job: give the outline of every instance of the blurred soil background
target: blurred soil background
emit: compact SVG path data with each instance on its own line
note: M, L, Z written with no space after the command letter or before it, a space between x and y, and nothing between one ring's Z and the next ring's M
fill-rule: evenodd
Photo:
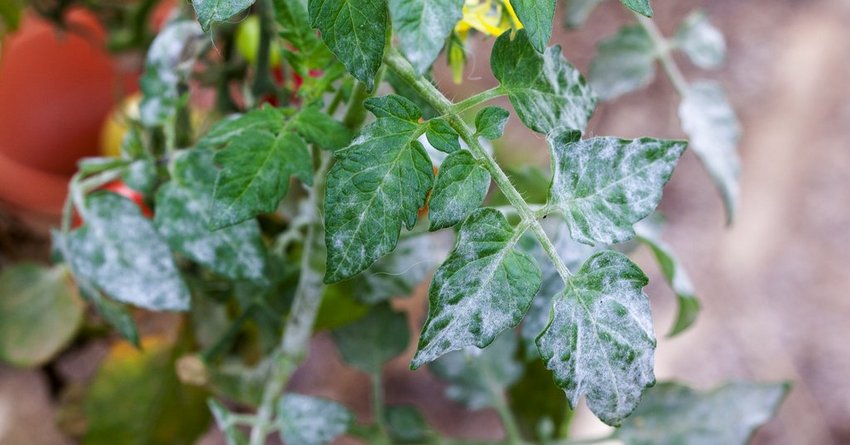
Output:
M655 371L659 380L676 379L706 390L730 379L793 380L793 389L777 418L755 435L754 444L799 445L850 444L850 158L850 0L654 0L657 22L667 36L692 9L702 7L726 36L729 53L726 67L716 72L697 71L683 58L677 59L690 81L705 77L720 80L727 89L744 127L742 193L735 225L726 228L720 198L693 154L687 152L666 189L661 209L669 219L665 237L683 260L702 300L703 310L694 328L671 340L663 337L674 316L674 299L647 252L638 252L637 259L651 277L649 287L659 339ZM0 367L0 445L65 443L51 421L58 414L50 395L50 380L45 373ZM496 414L487 411L469 412L442 397L443 385L424 371L411 372L406 369L412 351L386 368L387 402L412 403L423 409L428 421L446 434L469 438L499 438L502 431ZM593 135L683 137L676 112L679 100L669 81L661 74L649 88L600 106L590 127ZM292 389L338 399L368 419L369 382L367 376L343 367L329 336L320 334L314 341L311 356L292 382ZM579 31L557 30L552 42L561 44L568 59L586 73L597 42L631 19L614 1L601 5ZM503 162L547 162L546 141L523 128L516 118L496 151ZM458 99L495 85L486 62L492 41L478 41L465 84L454 86L443 63L437 70L441 88ZM15 258L44 256L46 240L4 217L0 218L0 264ZM75 376L91 375L106 348L92 347L67 356L56 373ZM411 311L411 325L417 329L425 314L425 285L411 299L396 302ZM576 436L594 436L605 428L581 407L574 428ZM213 431L201 441L206 445L222 443Z

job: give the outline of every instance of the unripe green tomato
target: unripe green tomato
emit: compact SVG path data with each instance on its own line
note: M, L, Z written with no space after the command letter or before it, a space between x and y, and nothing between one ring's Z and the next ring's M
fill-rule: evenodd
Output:
M241 23L237 28L235 37L237 50L245 60L252 64L256 63L259 46L261 31L260 20L255 16L250 16ZM280 47L276 40L272 40L269 51L269 66L274 67L280 65Z

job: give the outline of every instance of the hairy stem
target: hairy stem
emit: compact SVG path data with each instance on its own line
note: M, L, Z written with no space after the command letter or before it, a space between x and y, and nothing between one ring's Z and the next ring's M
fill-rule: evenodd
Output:
M447 116L447 121L466 143L474 156L483 162L497 185L523 220L530 228L549 256L562 279L566 282L571 274L554 247L537 218L537 213L531 209L492 156L486 151L475 135L475 131L462 119L455 114L454 105L435 87L421 76L417 75L412 67L396 49L389 49L384 58L387 66L412 87L432 106L441 114Z
M670 49L671 45L661 32L652 19L643 16L635 12L634 14L638 22L650 37L654 45L663 69L679 94L684 95L688 88L688 83L678 66L672 57Z
M454 114L458 114L498 97L504 96L506 93L502 87L498 86L484 91L454 104L452 109Z

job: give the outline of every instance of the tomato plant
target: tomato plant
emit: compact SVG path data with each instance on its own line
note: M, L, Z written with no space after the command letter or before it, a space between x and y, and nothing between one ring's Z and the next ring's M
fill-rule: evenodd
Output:
M700 11L685 18L674 37L664 36L655 25L649 0L620 0L633 21L601 42L586 78L551 41L556 0L197 0L175 11L147 49L138 114L128 113L119 156L84 160L72 183L62 227L54 236L59 271L71 272L82 297L130 343L150 346L136 356L126 345L112 350L88 396L88 406L108 406L111 389L132 387L116 377L128 372L134 381L164 389L162 412L183 412L196 422L176 426L157 411L138 421L147 443L174 443L195 438L211 415L229 444L263 444L275 433L287 444L324 444L346 435L367 443L466 443L441 436L415 407L384 403L383 365L406 351L411 338L407 314L392 303L428 279L428 311L409 362L412 371L425 367L448 385L447 396L472 409L494 409L505 432L499 444L571 444L568 425L580 401L612 430L594 441L616 440L630 445L695 443L742 444L772 416L788 390L787 384L736 382L705 392L655 378L656 333L645 288L649 279L629 254L642 246L650 250L677 298L678 315L668 335L678 335L694 324L701 306L683 266L663 239L658 208L664 187L687 148L698 156L721 193L730 222L737 204L739 124L719 84L685 78L672 55L681 51L699 68L720 66L726 49L723 36ZM680 95L679 115L688 140L590 136L586 128L598 104L647 86L659 66ZM315 329L329 329L344 362L371 377L373 417L365 423L339 402L287 391L287 384L306 356ZM481 35L493 37L490 68L498 85L456 102L448 98L431 78L432 66L444 49L456 81L462 81L470 43ZM510 170L496 160L492 145L502 138L511 119L547 140L551 167ZM182 313L180 333L172 340L141 338L129 307ZM193 89L215 90L218 118L208 130L196 131L189 98ZM92 410L85 443L124 443ZM566 1L567 23L576 27L598 1ZM455 235L448 253L436 246L435 237ZM275 69L298 82L275 82ZM19 280L9 275L0 284L14 289ZM85 224L71 224L75 208ZM180 382L166 369L177 368Z

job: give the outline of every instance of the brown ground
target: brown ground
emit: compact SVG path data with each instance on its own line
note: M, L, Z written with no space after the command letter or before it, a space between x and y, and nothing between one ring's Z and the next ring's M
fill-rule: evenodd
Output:
M681 0L676 2L655 0L657 19L667 34L689 10L702 5L727 36L730 52L727 68L715 73L699 73L680 60L690 80L703 76L723 80L744 124L742 196L738 218L731 230L725 227L719 198L693 155L687 154L666 191L662 208L671 222L665 237L678 251L696 284L705 307L695 328L675 339L659 339L656 369L659 379L675 378L705 389L728 379L793 380L795 387L776 420L759 432L754 443L782 445L850 444L850 299L846 295L850 285L850 3L845 0ZM52 415L43 375L0 367L0 445L61 443L50 425ZM389 369L386 383L389 402L413 402L425 410L429 421L448 434L492 439L500 436L499 420L490 412L468 413L439 396L441 385L421 371L414 374L407 371L404 360L396 360ZM677 97L663 77L646 90L600 108L591 130L598 135L682 137L676 114ZM356 408L367 419L368 380L364 376L342 367L327 336L316 338L312 357L293 383L297 389L336 398ZM628 18L613 1L594 13L584 31L556 34L555 41L562 44L568 57L584 70L593 52L593 42L611 33ZM500 155L506 160L531 157L545 161L544 142L515 125ZM651 294L660 333L669 325L673 312L672 299L656 270L650 267ZM443 87L460 97L493 85L485 66L479 66L460 90L445 79ZM592 435L602 427L591 416L579 414L576 433ZM417 314L422 314L423 292L415 299L403 304ZM219 443L211 433L202 443ZM647 266L652 263L645 254L638 259Z

